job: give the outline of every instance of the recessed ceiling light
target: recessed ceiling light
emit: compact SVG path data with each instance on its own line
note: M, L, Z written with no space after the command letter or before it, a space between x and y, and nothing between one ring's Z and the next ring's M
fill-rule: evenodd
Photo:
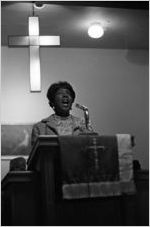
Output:
M88 35L92 38L96 38L94 39L102 37L104 33L104 30L100 23L94 23L89 27L88 31Z

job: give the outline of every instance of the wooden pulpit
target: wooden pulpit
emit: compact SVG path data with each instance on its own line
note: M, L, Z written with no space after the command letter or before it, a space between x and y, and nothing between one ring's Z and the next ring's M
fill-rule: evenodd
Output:
M108 136L85 136L40 136L34 146L28 160L28 170L39 172L39 178L41 190L41 203L42 225L90 225L123 225L127 220L126 215L124 198L126 197L132 208L128 216L129 223L134 225L135 215L135 205L134 201L135 197L135 190L132 172L132 162L130 157L130 163L127 163L128 167L122 171L119 166L122 161L118 154L118 145L116 137ZM125 175L131 179L126 179L120 183L120 179ZM129 157L131 154L131 148L129 143Z
M59 150L58 141L58 137L56 136L40 136L34 146L28 160L28 169L39 173L39 177L41 192L41 201L42 199L41 205L41 209L42 219L43 225L55 225L56 219L56 203L57 197L58 195L56 193L60 194L61 190L61 181L60 176L61 178L60 169Z
M126 135L104 136L93 135L70 136L39 136L33 147L28 159L28 167L27 171L13 172L9 172L2 182L2 225L15 225L64 226L106 226L148 225L148 219L149 215L148 208L148 197L149 193L148 184L148 171L137 171L133 177L132 146L132 136Z

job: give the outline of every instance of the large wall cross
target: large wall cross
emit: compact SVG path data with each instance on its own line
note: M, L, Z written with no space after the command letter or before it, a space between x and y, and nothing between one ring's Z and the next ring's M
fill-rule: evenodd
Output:
M60 36L40 36L39 33L39 18L37 17L29 17L29 22L28 20L29 26L29 36L9 36L8 43L9 46L12 47L16 47L20 46L21 47L28 46L30 51L30 90L33 91L41 91L41 83L40 66L40 62L39 47L42 46L56 46L60 45Z

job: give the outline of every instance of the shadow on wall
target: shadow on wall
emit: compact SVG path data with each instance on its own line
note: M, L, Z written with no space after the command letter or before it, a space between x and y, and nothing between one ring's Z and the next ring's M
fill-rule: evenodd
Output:
M139 65L147 65L148 67L149 63L149 51L147 50L143 50L141 54L141 51L137 50L127 50L126 56L125 56L128 62Z

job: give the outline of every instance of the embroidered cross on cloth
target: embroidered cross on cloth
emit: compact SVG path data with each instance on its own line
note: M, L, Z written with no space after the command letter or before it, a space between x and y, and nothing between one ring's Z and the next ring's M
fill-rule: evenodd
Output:
M129 194L135 193L135 187L133 179L132 156L132 151L131 136L128 134L120 134L113 136L91 136L85 135L72 137L72 136L59 136L60 151L62 174L62 190L63 198L68 199L86 198L97 197L116 196L120 195L124 193Z

